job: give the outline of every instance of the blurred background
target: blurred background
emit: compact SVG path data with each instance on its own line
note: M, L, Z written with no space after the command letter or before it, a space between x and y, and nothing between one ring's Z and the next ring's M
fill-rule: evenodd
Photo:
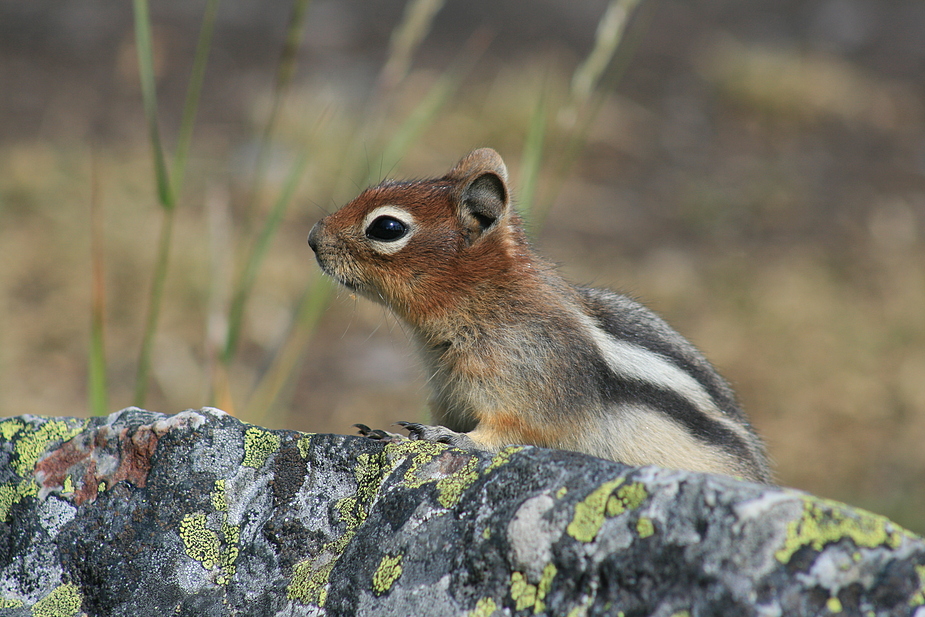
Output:
M646 0L634 2L539 0L294 0L160 0L151 6L149 53L137 35L131 2L0 0L0 414L89 415L136 404L167 413L213 404L252 422L306 431L352 433L355 421L386 428L395 420L426 418L426 385L402 327L384 309L333 288L321 278L305 239L312 223L382 178L439 176L473 147L492 146L504 156L539 249L574 282L616 288L642 299L702 349L736 387L743 405L768 443L780 483L867 508L925 534L925 5L919 0ZM157 126L171 183L156 175L138 61L146 55L157 94ZM197 65L205 67L196 115L187 89ZM195 65L201 32L211 33L206 64Z

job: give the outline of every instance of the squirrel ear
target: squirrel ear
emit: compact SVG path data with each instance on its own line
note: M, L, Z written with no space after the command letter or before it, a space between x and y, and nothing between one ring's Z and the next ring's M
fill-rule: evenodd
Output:
M492 149L484 148L472 152L464 158L447 174L447 178L459 181L456 195L459 216L470 245L507 212L509 201L509 192L507 186L507 170L500 156Z
M494 172L505 184L508 180L507 169L500 155L494 150L490 148L481 148L471 152L460 160L453 169L448 172L447 177L460 180L471 176L489 171Z

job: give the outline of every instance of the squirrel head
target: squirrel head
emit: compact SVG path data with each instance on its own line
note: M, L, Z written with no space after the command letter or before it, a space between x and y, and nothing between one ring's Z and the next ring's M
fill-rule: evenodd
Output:
M323 271L348 288L385 305L414 326L423 324L427 319L445 314L464 301L471 301L472 295L514 276L514 271L527 257L527 242L518 216L512 208L506 166L496 151L483 147L468 154L444 176L434 179L410 181L385 181L367 190L336 212L320 220L311 230L308 241Z

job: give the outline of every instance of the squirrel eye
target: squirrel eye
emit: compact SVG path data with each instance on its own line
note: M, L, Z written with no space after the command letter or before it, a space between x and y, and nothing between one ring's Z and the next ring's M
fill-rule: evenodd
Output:
M405 223L391 216L379 216L369 224L365 232L367 237L371 239L388 242L397 240L406 235L408 229Z

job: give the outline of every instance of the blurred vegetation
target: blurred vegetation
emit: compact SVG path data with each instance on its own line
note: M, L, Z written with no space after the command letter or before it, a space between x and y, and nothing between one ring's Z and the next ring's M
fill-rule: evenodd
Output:
M782 483L880 511L921 534L925 529L925 54L904 32L925 29L925 15L912 2L884 5L858 0L792 3L643 2L624 34L606 25L631 3L598 2L567 18L539 5L527 24L502 19L518 2L484 5L485 24L465 19L455 2L373 3L368 17L384 30L363 30L361 18L325 2L280 4L252 24L228 17L248 5L202 1L194 10L152 5L150 69L169 185L154 176L131 12L110 17L108 36L85 60L61 50L42 11L0 7L0 22L43 36L6 36L0 50L0 144L0 414L78 415L132 405L157 264L166 263L159 316L152 334L145 406L167 412L214 403L252 421L310 431L349 432L354 421L384 427L397 420L424 417L425 384L401 326L381 308L330 287L321 278L304 238L315 220L383 177L421 177L442 173L471 148L490 144L505 156L523 207L531 209L538 246L574 281L623 289L643 299L701 347L736 387L745 407L768 442ZM190 118L200 26L210 6L217 17L195 121ZM158 239L170 211L170 241Z

